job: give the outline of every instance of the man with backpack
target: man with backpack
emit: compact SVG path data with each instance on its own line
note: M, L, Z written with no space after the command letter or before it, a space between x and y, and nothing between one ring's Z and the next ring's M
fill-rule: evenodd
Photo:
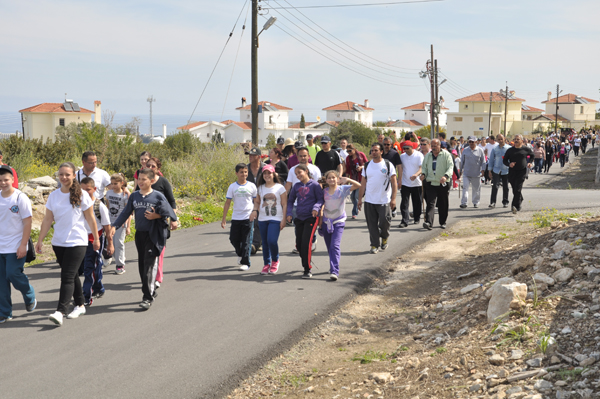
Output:
M363 195L365 202L365 215L369 232L371 249L370 253L375 254L381 250L387 249L390 230L391 218L391 209L396 207L397 184L396 173L396 169L393 164L386 159L382 158L383 152L383 145L378 142L371 145L371 154L372 160L364 165L362 172L363 181L360 190L358 202L358 208L360 211L362 207Z

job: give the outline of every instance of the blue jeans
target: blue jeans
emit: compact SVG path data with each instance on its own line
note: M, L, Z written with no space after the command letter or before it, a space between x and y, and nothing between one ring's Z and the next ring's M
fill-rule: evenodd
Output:
M543 167L544 158L534 158L534 171L537 173L542 173Z
M15 252L8 254L0 254L0 316L5 318L12 317L11 283L15 288L21 292L26 305L32 304L35 300L35 294L27 276L24 272L25 257L18 259Z
M258 221L260 233L262 240L264 266L271 263L279 260L278 238L280 234L280 221L272 221Z
M357 216L358 214L359 213L357 203L358 205L358 199L359 191L361 190L355 190L351 192L351 195L350 195L353 206L352 211L352 216Z
M84 266L84 275L83 292L86 304L89 301L93 294L105 293L105 289L102 282L103 275L102 270L104 264L102 254L104 241L100 235L100 241L101 243L100 248L97 252L93 248L93 243L89 242L86 251L84 259L82 263Z

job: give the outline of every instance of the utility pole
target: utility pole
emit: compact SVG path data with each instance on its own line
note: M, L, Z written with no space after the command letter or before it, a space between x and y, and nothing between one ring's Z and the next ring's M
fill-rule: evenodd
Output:
M505 106L504 125L504 136L507 137L508 137L507 128L507 110L508 92L508 88L507 83L506 81L506 86L504 96L505 94Z
M555 135L557 134L558 122L558 111L559 107L558 102L558 98L560 93L559 89L559 85L557 83L556 96L556 101L555 120Z
M430 90L431 94L430 111L430 116L431 124L430 122L431 132L431 139L434 140L434 125L435 127L434 110L435 98L434 71L433 73L434 66L433 45L431 45L431 58L429 62L429 70L430 84L431 88Z
M491 134L491 124L492 108L492 104L493 92L490 92L490 100L489 109L488 128L488 138Z
M251 41L251 103L252 125L252 146L258 146L258 0L252 0L252 18Z
M157 100L153 98L153 95L150 95L147 100L148 103L149 101L150 111L150 136L153 136L153 125L152 108L152 103L156 101Z
M437 60L438 59L434 60L434 79L435 93L434 97L435 103L434 102L435 122L435 129L437 135L439 132L439 106L438 102L439 96L438 90L439 91L438 81L437 64Z

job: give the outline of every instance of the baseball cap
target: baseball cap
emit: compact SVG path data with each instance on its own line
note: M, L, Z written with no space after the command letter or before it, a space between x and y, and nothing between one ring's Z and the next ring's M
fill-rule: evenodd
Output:
M259 148L257 147L253 147L253 148L249 150L248 155L261 155L261 152Z
M297 149L304 147L304 144L300 141L296 141L294 144L294 148Z
M308 140L309 139L313 139L313 135L311 134L307 134L306 139Z
M474 136L469 136L468 139L468 141L472 141L476 142L477 140L478 139Z
M283 137L278 137L276 143L279 144L284 144L285 140Z
M275 173L275 169L272 164L268 164L264 166L262 170L264 171L262 172L266 171L270 171L271 173Z
M8 171L12 176L13 174L13 172L11 167L7 165L1 165L0 168L0 170L4 170Z
M328 136L324 135L325 136L322 136L320 141L322 142L320 143L330 143L331 141L331 140Z

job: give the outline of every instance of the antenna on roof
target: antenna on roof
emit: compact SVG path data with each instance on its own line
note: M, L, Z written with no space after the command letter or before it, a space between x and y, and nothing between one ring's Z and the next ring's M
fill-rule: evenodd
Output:
M67 93L65 93L65 102L67 98Z

